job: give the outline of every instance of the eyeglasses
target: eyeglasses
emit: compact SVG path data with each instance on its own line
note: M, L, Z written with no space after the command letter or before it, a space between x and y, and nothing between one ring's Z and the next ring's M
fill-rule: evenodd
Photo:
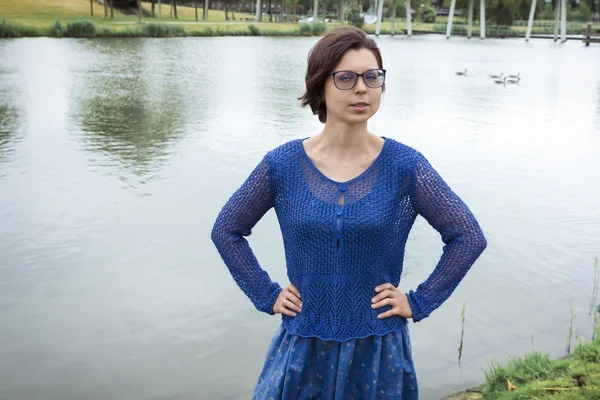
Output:
M367 87L372 88L378 88L384 85L386 70L382 69L371 69L361 74L350 71L338 71L330 73L333 78L336 87L341 90L349 90L355 87L359 77L362 77Z

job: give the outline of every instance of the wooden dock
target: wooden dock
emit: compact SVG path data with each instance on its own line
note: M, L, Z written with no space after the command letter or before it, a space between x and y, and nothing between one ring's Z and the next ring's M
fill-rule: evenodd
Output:
M590 43L600 43L600 28L592 29L592 23L588 24L586 29L583 34L584 37L583 40L586 46L589 46Z

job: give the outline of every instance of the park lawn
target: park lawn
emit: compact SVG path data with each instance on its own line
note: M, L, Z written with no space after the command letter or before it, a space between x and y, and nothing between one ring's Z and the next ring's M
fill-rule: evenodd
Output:
M0 19L38 28L49 28L57 19L63 23L76 20L89 20L103 27L110 27L114 25L115 30L123 29L117 25L129 25L138 21L137 15L126 15L114 8L114 19L104 17L104 5L94 1L94 17L90 16L90 2L86 0L1 0L0 5ZM144 18L144 22L190 22L195 21L195 11L193 7L178 6L178 20L169 19L170 5L161 5L161 19L155 18ZM221 22L226 23L224 11L210 10L208 22ZM236 21L240 21L239 18L252 18L252 15L235 13ZM151 3L142 3L143 8L150 12L151 8ZM202 8L198 10L200 21L202 17ZM271 29L281 29L279 26ZM243 22L245 26L249 23Z

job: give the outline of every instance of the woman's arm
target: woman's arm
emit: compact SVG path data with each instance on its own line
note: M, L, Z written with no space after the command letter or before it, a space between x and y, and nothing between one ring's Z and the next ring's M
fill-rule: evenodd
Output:
M252 229L262 217L274 204L274 193L272 188L270 167L266 156L254 170L241 187L232 195L219 214L212 230L211 238L237 284L250 299L258 310L273 315L273 306L282 289L278 283L272 282L267 272L261 268L245 237L250 235Z
M417 153L416 161L413 171L411 186L411 198L414 209L427 220L430 225L439 232L444 243L443 253L435 269L425 282L418 286L416 290L408 292L408 298L413 314L413 321L417 322L425 318L442 304L452 293L479 256L487 246L487 242L477 221L467 206L449 187L421 153Z

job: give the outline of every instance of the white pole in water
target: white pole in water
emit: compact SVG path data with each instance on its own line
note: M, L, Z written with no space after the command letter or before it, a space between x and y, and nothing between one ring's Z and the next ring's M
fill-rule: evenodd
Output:
M486 35L485 16L485 0L481 0L480 5L480 37L481 39L485 39Z
M407 30L407 36L412 36L412 17L410 1L411 0L407 0L405 1L406 5L406 10Z
M468 29L467 38L470 39L472 35L472 31L473 11L473 1L475 0L469 0L468 9Z
M524 40L529 41L531 34L534 17L536 5L536 0L532 0L531 8L529 18L526 34L526 39Z
M451 5L449 13L447 29L446 34L446 38L450 38L452 29L452 24L454 13L456 2L456 0L452 0L451 3Z
M561 6L557 1L557 3L555 6L555 16L554 35L553 40L556 42L558 39L559 26L559 22L560 10Z
M567 3L566 5L567 0L562 0L561 3L561 42L566 42L566 21L567 7Z
M376 30L375 35L378 37L380 33L381 25L383 14L383 6L384 0L378 0L377 20L376 26Z

